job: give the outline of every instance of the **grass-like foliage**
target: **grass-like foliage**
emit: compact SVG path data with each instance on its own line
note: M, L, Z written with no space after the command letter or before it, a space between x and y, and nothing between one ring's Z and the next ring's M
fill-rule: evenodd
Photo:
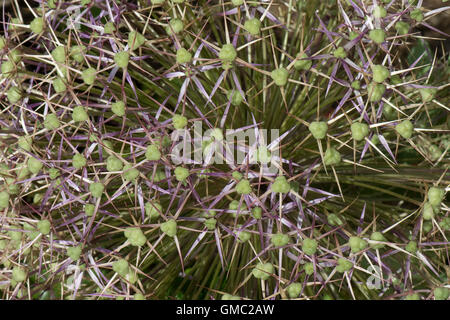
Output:
M199 1L171 0L14 0L4 2L1 15L0 54L1 64L0 87L0 299L449 299L450 214L446 196L450 188L449 64L445 44L449 35L432 24L450 7L427 8L426 1L396 0L231 0ZM235 146L246 154L244 163L214 163L205 161L177 164L169 157L176 143L170 136L177 129L193 130L194 121L213 131L212 140L203 143L203 153L211 152L210 143L225 140L228 130L280 129L277 142L255 149L243 140ZM265 171L270 162L278 165L277 173ZM423 29L435 32L433 39L422 35ZM255 156L259 162L246 161Z

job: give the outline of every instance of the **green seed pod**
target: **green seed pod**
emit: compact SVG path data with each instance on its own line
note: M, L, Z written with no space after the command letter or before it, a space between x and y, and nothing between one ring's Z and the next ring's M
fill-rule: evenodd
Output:
M341 161L341 156L339 152L333 147L329 147L326 151L324 155L324 161L325 165L336 165L340 163Z
M90 4L91 2L91 0L80 0L81 5L86 6Z
M407 139L411 138L413 131L414 127L410 120L405 120L396 125L395 129L398 134L404 138Z
M45 118L44 123L44 127L49 131L57 129L60 125L60 122L56 114L52 113L49 113Z
M420 300L420 295L417 293L412 293L414 294L410 294L405 297L405 300Z
M5 180L7 188L7 192L11 195L15 195L19 193L20 189L19 190L19 185L15 183L16 181L16 179L12 178L6 178ZM17 180L19 180L18 177Z
M123 166L123 165L122 161L115 156L114 155L110 155L107 159L106 164L107 170L111 172L116 172L122 170Z
M380 101L382 97L386 90L386 89L385 85L376 83L377 82L373 82L368 85L368 90L369 100L372 102L376 102Z
M288 193L290 190L290 184L289 184L284 176L278 176L273 183L271 187L272 192L277 193Z
M117 101L111 105L111 109L113 113L120 117L124 116L125 114L125 103L122 101Z
M259 146L256 151L256 160L259 162L263 164L267 164L271 162L272 157L271 153L267 148L266 146Z
M19 166L18 167L17 176L17 180L21 181L22 180L26 179L29 176L30 172L28 169L26 165L21 165Z
M17 242L20 248L20 242L22 238L22 232L18 231L8 231L8 233L7 233L10 237L12 242ZM14 228L19 228L16 226L11 226Z
M177 34L184 30L184 26L183 22L179 19L173 19L169 22L169 26L167 29L167 33L170 35L174 34L173 33Z
M370 237L370 239L376 241L380 241L385 242L386 240L386 239L381 232L373 232ZM374 249L381 249L385 246L384 244L372 243L369 245Z
M20 88L13 86L8 89L7 94L8 101L13 104L17 103L22 97L22 93L20 89Z
M342 47L338 47L333 53L333 54L335 58L344 59L347 57L347 54L344 48Z
M145 296L144 295L140 293L137 293L133 296L134 300L146 300Z
M335 226L340 226L344 224L343 220L337 215L333 213L332 213L328 215L327 220L330 225Z
M101 183L97 182L95 183L91 183L89 186L89 191L91 192L92 196L96 198L100 198L102 196L104 189L104 185Z
M415 20L417 22L422 22L424 18L422 11L418 8L411 11L410 14L411 19Z
M349 245L351 249L352 252L355 253L359 252L365 249L368 245L367 241L359 237L353 236L349 238Z
M422 213L424 221L425 220L432 220L434 217L434 210L432 206L429 202L426 202L424 205Z
M426 233L430 232L433 228L433 226L432 222L428 221L427 221L423 223L423 232Z
M238 210L239 208L239 202L238 200L234 200L230 202L229 207L230 210ZM246 204L243 201L240 207L240 211L243 211L247 210Z
M417 252L418 248L417 246L417 242L415 241L409 241L405 248L406 251L413 254Z
M253 18L246 21L244 25L244 29L248 31L251 35L255 36L259 34L260 32L261 26L261 22L260 20L256 18Z
M60 171L56 168L51 168L50 167L49 172L50 179L54 180L55 179L59 177L60 175Z
M32 138L29 136L20 136L18 140L18 146L23 149L29 152L30 151L31 151L32 142Z
M247 242L251 237L251 233L246 231L240 231L238 234L238 238L241 243Z
M173 3L175 3L179 4L184 3L185 0L172 0Z
M383 7L379 6L375 6L373 10L373 16L378 19L386 17L387 13L386 9Z
M256 219L261 219L262 217L262 208L260 207L257 207L253 208L251 212L252 212L252 216Z
M288 80L289 73L288 70L282 67L277 69L276 69L271 72L271 76L274 81L276 85L280 86L284 86L287 84Z
M158 5L164 3L165 0L151 0L151 3L154 5Z
M259 279L266 280L270 278L271 274L275 273L274 272L274 268L272 264L268 262L269 263L258 263L256 267L252 270L252 273L254 277Z
M310 60L297 60L294 64L294 68L297 70L306 70L310 69L312 65L312 61ZM305 53L301 54L299 54L297 58L299 59L303 59L308 58L308 55Z
M242 179L243 177L242 173L238 172L239 171L235 171L232 173L232 177L236 180L238 181Z
M76 45L71 47L70 54L71 56L76 62L81 63L84 61L84 52L85 54L86 47L82 45Z
M217 220L213 218L210 218L206 220L205 219L204 224L208 230L214 230L216 228Z
M176 55L176 59L177 63L182 64L184 64L190 62L192 58L192 54L187 50L183 48L179 48L177 51Z
M435 207L439 207L440 206L443 199L444 199L445 193L445 191L446 190L435 187L431 187L428 191L428 200L431 205Z
M104 29L104 34L113 34L116 30L116 28L113 22L107 22L106 24L105 22Z
M37 174L42 169L43 165L43 163L39 160L33 157L30 157L27 162L27 166L29 171L33 174Z
M65 53L65 47L63 46L57 46L51 53L51 54L54 60L59 63L65 63L66 58Z
M352 269L353 265L353 263L352 262L348 260L343 258L339 258L338 260L338 264L336 268L337 271L341 273L343 273Z
M85 69L82 73L82 78L85 84L90 85L91 85L94 83L96 76L96 71L94 68L90 67L91 68Z
M241 6L244 2L244 0L231 0L232 4L235 6Z
M219 53L219 58L222 60L226 62L230 62L234 61L237 56L237 52L233 45L231 44L224 44Z
M449 289L445 287L437 287L439 288L435 288L433 292L434 294L435 300L446 300L449 298L450 294L450 289Z
M1 36L0 37L0 50L3 50L6 45L6 41L5 37Z
M398 35L404 35L408 34L410 27L411 26L407 23L402 21L400 21L396 23L395 26L396 31L400 34Z
M87 161L85 157L81 154L77 153L73 156L72 161L72 163L73 167L77 169L81 169L82 167L86 166Z
M189 170L185 168L181 167L176 167L174 171L175 176L177 181L182 182L186 180L189 175Z
M242 103L243 99L243 98L239 91L235 90L229 90L227 96L228 100L231 100L231 104L234 106L238 106Z
M318 245L317 241L315 239L311 239L307 238L303 240L302 250L305 254L309 255L313 255L316 253Z
M449 231L450 229L450 217L446 217L444 218L443 218L441 222L440 221L439 225L444 231ZM432 224L431 226L430 230L432 228Z
M321 121L315 121L311 122L308 128L314 138L319 140L325 138L328 130L328 126L327 122Z
M38 222L37 225L39 232L45 235L48 235L50 232L51 225L49 220L45 220L45 219Z
M84 205L84 211L86 215L86 216L90 217L93 216L93 215L95 211L95 205L88 203Z
M17 18L12 18L10 21L10 26L9 24L10 31L18 31L21 27L16 25L21 25L22 23L21 19Z
M129 228L124 231L124 234L126 238L127 238L131 245L140 247L144 245L145 244L147 240L144 234L141 229L137 227L132 227L134 228Z
M61 93L66 91L66 85L61 77L57 77L57 78L53 80L53 87L56 93Z
M314 272L314 264L310 262L311 263L305 263L303 268L304 268L306 275L312 275Z
M288 297L292 299L297 298L300 294L302 290L302 286L301 284L296 282L297 283L292 283L286 288L287 294L288 292Z
M8 192L6 191L0 191L0 209L5 209L7 206L8 208L10 196Z
M77 261L80 258L82 250L81 244L75 247L71 247L67 248L67 254L73 261Z
M132 51L138 48L144 44L146 40L146 38L140 33L136 31L133 31L129 33L128 42L128 46L129 46L131 51Z
M152 144L147 147L145 155L146 159L150 161L157 161L161 159L161 153L156 145Z
M16 64L20 62L22 58L22 54L20 50L18 49L12 49L9 53L8 55L10 60L14 63Z
M41 17L36 17L30 24L30 28L32 32L36 34L40 34L43 31L44 27L44 19Z
M351 127L352 138L357 141L362 141L369 133L369 126L365 123L356 122L352 124Z
M360 34L358 32L354 31L350 31L349 36L350 41L351 41L357 38Z
M361 81L356 80L351 83L351 87L356 90L360 90L361 87L360 82Z
M419 91L422 98L423 103L425 103L429 102L433 100L437 92L437 89L435 88L420 88Z
M384 30L380 29L374 29L369 32L369 38L376 43L379 44L383 43L385 40L386 34Z
M17 282L22 282L26 280L27 278L27 273L25 269L21 267L17 266L15 266L12 271L12 279Z
M440 150L438 146L434 145L431 145L429 148L429 155L431 160L434 161L438 160L442 155L442 151Z
M215 217L216 216L216 212L214 211L209 210L203 213L203 217L207 218L211 217Z
M170 237L172 237L176 236L177 232L177 224L175 220L171 219L163 223L161 223L160 227L161 231Z
M157 169L153 178L153 182L156 183L161 181L167 178L164 171L159 169L158 170ZM150 173L149 177L151 180L152 176L152 173Z
M88 120L89 118L87 113L84 107L82 106L77 106L73 109L72 116L73 121L78 122L83 122Z
M239 194L250 194L252 191L252 189L249 181L245 179L244 179L237 183L236 188L236 192Z
M43 197L43 194L41 193L36 193L35 195L34 193L33 200L33 204L39 204L41 201Z
M372 66L373 76L373 81L380 83L384 82L386 79L390 77L390 73L388 69L385 67L381 65L374 65Z
M139 174L139 170L135 168L130 164L126 164L123 168L124 173L123 174L125 181L134 181L138 178Z
M114 61L119 68L127 68L129 61L129 53L125 51L121 51L123 52L119 52L114 55Z
M181 115L175 114L172 119L172 122L175 129L182 129L186 126L188 122L187 118Z
M13 74L15 70L15 66L13 62L11 61L6 61L2 63L1 68L1 72L4 77L8 77L12 75Z
M128 262L124 259L120 259L120 260L113 262L112 266L113 270L114 271L121 276L124 277L129 273L129 266Z
M289 242L289 236L286 234L280 233L276 233L278 234L273 234L271 237L271 242L274 246L279 247L287 245Z

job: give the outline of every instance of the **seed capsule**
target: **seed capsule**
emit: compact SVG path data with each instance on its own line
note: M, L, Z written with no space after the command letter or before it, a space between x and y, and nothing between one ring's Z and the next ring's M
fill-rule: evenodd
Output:
M129 53L125 51L121 51L123 52L119 52L114 55L114 60L116 64L119 68L125 68L128 66L129 60Z
M406 139L409 139L412 135L414 127L410 120L405 120L396 125L395 129L397 133L401 136Z
M31 31L36 34L40 34L43 31L44 27L44 21L42 17L36 17L35 19L31 21L30 26Z
M171 219L161 224L160 227L161 231L170 237L174 237L176 235L177 231L177 224L175 220Z
M374 29L369 32L369 38L376 43L379 44L383 43L385 40L386 34L384 30L380 29Z
M248 31L251 35L255 36L259 34L260 32L261 26L261 22L260 20L256 18L252 18L252 19L247 20L244 25L244 29Z

